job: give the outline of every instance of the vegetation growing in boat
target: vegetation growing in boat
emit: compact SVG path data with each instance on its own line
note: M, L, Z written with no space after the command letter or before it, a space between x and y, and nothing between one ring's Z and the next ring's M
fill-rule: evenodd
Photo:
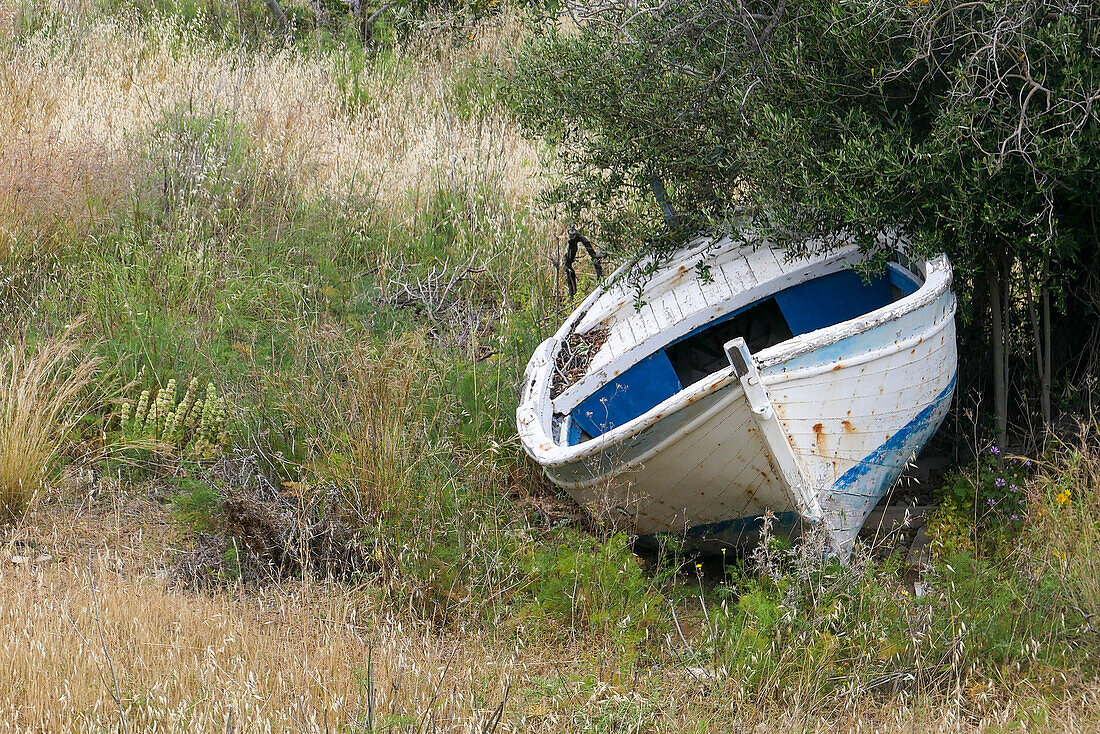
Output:
M566 389L583 377L596 354L606 341L609 331L606 327L592 329L584 333L571 333L558 352L554 368L554 377L551 388L551 397L555 398Z

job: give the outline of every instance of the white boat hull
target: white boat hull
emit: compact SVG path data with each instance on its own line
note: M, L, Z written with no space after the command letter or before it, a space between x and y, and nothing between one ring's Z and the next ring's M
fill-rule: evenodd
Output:
M579 322L602 314L604 323L615 323L615 310L598 306L609 301L607 290L584 306L532 358L518 420L525 447L551 479L581 503L603 514L621 514L639 534L671 532L733 544L753 542L765 514L776 516L774 530L795 534L805 522L824 523L839 554L848 554L867 516L941 424L956 386L955 298L950 289L950 268L943 259L926 266L927 280L914 294L858 319L799 336L751 356L747 375L731 366L685 388L632 420L578 445L552 438L556 409L568 402L550 399L547 377L561 342ZM621 373L633 356L616 361L607 359L604 375ZM777 287L764 281L750 297L756 299ZM801 271L790 269L803 279L814 277L814 262ZM651 351L661 338L654 334L640 349ZM819 259L815 266L836 269L836 260ZM685 302L682 283L676 283L678 304Z

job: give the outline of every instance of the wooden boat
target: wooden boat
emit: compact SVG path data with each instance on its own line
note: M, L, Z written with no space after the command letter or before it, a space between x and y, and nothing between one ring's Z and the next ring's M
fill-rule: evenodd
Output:
M900 252L879 276L867 279L854 269L862 257L855 245L794 261L767 245L753 247L731 239L693 242L659 267L652 261L626 264L604 282L533 355L526 370L516 421L525 450L556 484L593 512L622 516L638 534L677 533L696 543L754 544L767 517L771 532L795 536L810 524L823 524L836 554L846 558L865 519L943 422L955 387L957 365L951 268L946 257L911 263ZM655 273L642 281L629 276L635 267Z

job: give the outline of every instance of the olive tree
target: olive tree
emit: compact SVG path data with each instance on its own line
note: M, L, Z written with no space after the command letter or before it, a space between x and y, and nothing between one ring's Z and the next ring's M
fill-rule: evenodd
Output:
M993 2L841 0L633 0L573 10L573 18L545 23L532 35L511 75L516 111L523 123L560 150L563 175L547 196L577 221L587 221L609 249L662 249L701 229L720 233L750 223L797 254L809 247L856 241L872 255L881 255L883 231L900 232L917 254L948 253L956 267L957 286L978 339L968 345L975 362L989 352L996 435L1006 440L1013 356L1018 370L1016 397L1036 396L1044 423L1051 422L1052 361L1096 337L1063 316L1066 329L1051 327L1058 314L1082 309L1094 292L1084 287L1088 267L1097 260L1098 171L1100 158L1100 7L1090 2L1019 0ZM653 193L673 211L664 217Z

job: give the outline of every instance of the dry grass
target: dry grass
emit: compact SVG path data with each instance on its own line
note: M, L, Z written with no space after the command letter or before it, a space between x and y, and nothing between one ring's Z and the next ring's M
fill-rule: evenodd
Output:
M156 579L130 578L112 570L111 554L101 554L90 563L37 571L7 563L0 575L0 616L7 630L3 643L0 690L6 691L0 717L12 730L97 731L114 728L119 719L110 667L113 663L125 717L131 731L224 731L234 717L239 731L320 731L332 725L400 719L402 723L423 725L431 716L441 730L480 729L502 697L505 678L495 668L506 662L484 648L473 652L396 622L378 621L361 608L355 596L342 590L310 588L278 589L243 603L228 594L192 596L170 593ZM450 671L445 666L457 657L461 662Z
M77 356L80 346L71 329L60 337L44 342L31 355L21 336L0 356L0 521L16 518L35 500L61 451L69 431L82 417L86 403L83 395L96 373L97 363L95 359Z
M0 731L129 731L492 731L500 703L499 732L916 731L1097 730L1097 688L1081 685L1067 698L1046 699L1041 691L972 690L893 700L864 695L826 701L776 685L767 700L747 681L687 670L705 641L702 611L690 599L679 606L685 636L652 641L645 660L627 667L613 634L579 634L518 607L509 619L502 572L482 585L491 592L470 600L501 599L499 625L455 623L443 630L397 608L383 580L358 588L305 581L251 588L231 583L212 593L187 593L171 587L174 546L186 546L183 530L163 501L167 489L81 475L63 494L64 504L38 503L29 516L0 533ZM361 198L376 203L382 224L416 216L441 188L461 202L469 224L463 244L478 252L507 250L508 217L526 218L525 205L540 187L540 153L495 106L464 111L453 84L482 55L500 59L520 31L515 19L507 15L468 38L424 35L362 71L357 101L349 106L341 81L341 52L239 51L216 46L172 18L150 24L100 11L91 0L0 1L0 270L9 248L32 270L42 251L78 244L85 224L125 212L153 132L182 107L198 118L228 120L248 138L247 151L264 179L279 182L263 201L278 209L280 195L295 200ZM318 373L286 377L286 399L301 404L302 435L313 441L322 429L338 437L339 456L316 456L314 469L361 493L364 508L408 501L416 491L448 492L452 484L417 485L425 458L438 458L428 430L405 409L431 400L442 388L418 371L433 346L416 339L386 344L386 354L359 345L318 360ZM0 484L33 495L76 414L78 381L91 375L70 344L28 357L20 344L0 365ZM392 534L385 550L405 565L420 560L446 567L430 540L445 528L421 523ZM534 542L520 523L514 527L489 504L463 542L476 547L483 534L515 531L521 542ZM34 454L3 432L18 421L44 435L37 463L5 458ZM17 370L39 370L41 390L18 392L21 407L44 401L50 409L5 411L23 378L10 378ZM188 293L180 310L206 320L211 284L203 281ZM383 246L380 283L404 274L410 263ZM20 17L28 10L45 22L45 30L22 36ZM516 247L498 269L513 273L530 251ZM303 328L310 354L328 348ZM4 471L24 472L23 479L4 485ZM475 482L497 481L488 468Z
M363 589L311 584L272 586L250 593L231 587L214 594L191 594L170 590L168 571L180 532L163 506L135 494L121 492L116 481L101 480L94 499L44 507L7 532L0 550L0 622L6 631L0 638L0 731L120 731L119 702L129 731L226 732L325 731L374 723L374 730L419 730L433 720L438 731L479 731L498 705L517 668L507 652L493 650L477 638L440 638L422 626L376 616Z
M835 702L833 707L776 706L738 696L738 681L699 678L668 658L632 679L620 679L610 662L613 650L479 633L437 634L424 625L378 615L364 590L316 584L290 584L244 595L237 588L211 594L183 594L167 589L157 561L134 551L136 518L117 505L130 505L130 498L118 496L114 505L82 510L81 522L55 524L52 538L38 532L16 532L0 550L0 654L0 731L120 731L120 707L129 731L244 732L298 731L575 732L727 731L858 732L993 732L1009 730L1084 732L1096 731L1097 691L1088 688L1067 700L1016 699L980 690L960 692L948 699L880 700L871 697ZM102 531L115 535L117 546L106 550L95 539ZM499 726L491 725L503 700Z
M115 207L127 191L134 162L133 139L168 113L184 105L196 114L228 113L253 141L262 166L293 184L299 195L338 197L359 192L394 208L406 204L409 193L467 186L474 179L493 182L497 196L508 202L524 202L538 189L538 148L523 138L502 111L486 110L476 116L459 115L448 102L448 75L483 54L496 53L519 32L517 21L506 17L463 43L429 36L395 51L387 63L368 65L359 80L362 102L349 108L337 77L341 61L333 56L287 50L241 54L217 49L172 18L150 26L122 17L99 16L86 3L60 3L34 11L52 20L48 30L5 45L0 54L0 130L0 232L14 233L35 222L42 229L96 216ZM15 28L20 3L0 1L0 23Z
M145 498L150 486L124 490L112 479L100 479L93 494L40 508L0 539L0 731L121 731L120 707L129 731L210 732L330 731L457 732L804 732L1095 732L1100 726L1100 688L1081 686L1066 697L1049 697L1025 684L1013 691L979 687L914 698L840 697L830 701L801 700L797 691L788 691L785 705L755 697L739 680L698 672L679 639L666 639L649 663L625 677L615 663L616 647L601 639L548 636L520 617L493 630L445 631L379 611L372 589L304 582L197 594L171 590L168 580L174 544L184 541L164 506ZM701 620L684 607L680 617L689 639ZM499 726L491 726L502 700Z

